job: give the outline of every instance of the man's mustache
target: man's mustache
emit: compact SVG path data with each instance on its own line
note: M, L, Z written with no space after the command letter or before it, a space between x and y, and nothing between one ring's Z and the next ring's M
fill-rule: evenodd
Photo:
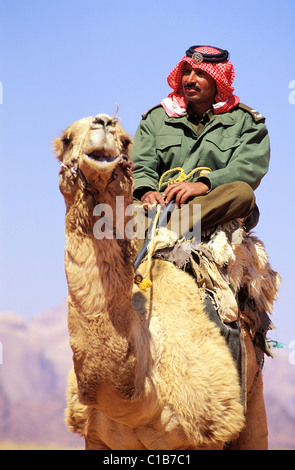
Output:
M187 88L192 89L197 91L201 91L200 87L196 85L192 84L185 84L184 87L186 90Z

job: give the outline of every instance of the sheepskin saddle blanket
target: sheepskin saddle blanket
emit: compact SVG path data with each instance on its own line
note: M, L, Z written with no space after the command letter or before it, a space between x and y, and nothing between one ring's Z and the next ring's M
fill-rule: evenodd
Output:
M173 263L180 268L185 270L195 278L207 313L212 321L218 324L221 334L225 336L234 358L241 369L241 358L242 350L240 328L242 323L247 327L254 344L260 352L257 356L258 362L262 361L264 353L271 355L266 339L266 332L274 327L269 317L273 312L273 304L278 296L278 291L281 280L280 275L271 268L264 244L250 232L245 231L241 221L237 220L230 223L219 226L210 233L202 235L201 241L197 243L194 239L189 240L183 239L179 240L172 232L163 227L158 229L155 237L153 257L164 259Z

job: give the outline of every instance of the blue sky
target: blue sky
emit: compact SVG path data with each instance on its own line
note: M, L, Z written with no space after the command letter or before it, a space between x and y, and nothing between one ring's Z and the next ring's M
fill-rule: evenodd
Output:
M127 132L134 134L142 114L168 94L167 75L182 57L189 46L196 44L209 44L229 50L236 71L235 92L244 103L258 110L265 116L270 135L272 152L270 170L256 193L262 217L255 233L264 241L273 268L281 273L283 280L273 319L279 330L271 336L286 343L295 338L295 313L293 297L294 241L294 169L295 104L291 104L289 84L295 79L295 39L294 28L295 0L223 1L198 2L189 0L94 1L90 0L52 0L48 2L38 0L0 0L0 81L2 85L2 102L0 106L0 144L1 166L0 205L1 224L0 265L0 312L12 311L28 318L58 305L68 295L63 264L64 236L64 203L58 189L58 165L53 156L52 141L74 120L101 112L114 114L119 103L119 116Z

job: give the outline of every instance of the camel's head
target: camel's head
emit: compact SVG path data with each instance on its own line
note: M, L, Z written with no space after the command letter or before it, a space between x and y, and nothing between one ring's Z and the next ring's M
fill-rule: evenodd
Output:
M122 171L122 177L131 176L128 152L128 148L131 142L131 139L119 124L117 118L113 118L105 114L98 114L98 116L85 118L75 122L66 129L61 137L56 139L54 143L54 147L57 157L61 163L60 178L60 189L65 197L69 197L74 194L81 185L91 190L99 192L104 191L108 181L110 181L114 172L118 167L118 172Z

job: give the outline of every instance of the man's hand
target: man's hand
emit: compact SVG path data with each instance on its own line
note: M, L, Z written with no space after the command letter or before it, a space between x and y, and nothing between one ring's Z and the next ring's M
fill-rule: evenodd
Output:
M178 183L174 183L168 186L164 191L163 196L165 200L165 204L168 204L174 196L177 206L180 206L185 203L188 199L193 197L205 195L209 189L209 188L205 183L201 182L180 182Z
M161 193L157 191L148 191L141 197L141 201L145 204L153 205L156 202L160 204L165 204L164 198L163 197Z

